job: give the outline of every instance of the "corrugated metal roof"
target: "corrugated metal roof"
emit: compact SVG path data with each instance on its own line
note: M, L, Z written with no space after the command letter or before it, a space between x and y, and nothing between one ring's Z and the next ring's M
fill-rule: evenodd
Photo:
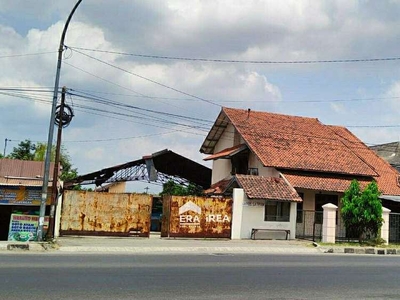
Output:
M0 159L0 185L12 185L35 186L40 186L43 184L44 166L44 161L30 161L11 159L3 158L5 159ZM54 163L50 163L50 167L49 186L51 186L52 177L54 168Z

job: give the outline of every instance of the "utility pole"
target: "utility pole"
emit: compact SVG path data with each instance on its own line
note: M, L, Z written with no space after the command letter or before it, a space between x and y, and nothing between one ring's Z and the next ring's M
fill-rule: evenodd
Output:
M47 234L47 238L54 238L55 216L55 212L57 204L58 196L58 187L57 182L58 184L59 168L60 161L61 141L62 135L63 121L65 101L66 88L65 85L62 89L61 98L61 104L59 110L59 117L58 128L57 141L55 155L54 167L52 183L52 191L50 207L49 224Z
M5 157L6 153L7 143L8 141L12 141L6 138L5 140L5 144L4 148L3 157Z
M57 106L58 90L62 59L62 53L64 49L64 42L68 26L71 20L74 13L82 0L78 0L68 17L61 36L58 53L58 58L56 74L52 105L49 128L48 138L44 170L42 190L41 201L40 206L39 219L37 233L37 239L39 242L43 240L43 229L46 207L47 198L50 167L51 152L54 129L56 106Z

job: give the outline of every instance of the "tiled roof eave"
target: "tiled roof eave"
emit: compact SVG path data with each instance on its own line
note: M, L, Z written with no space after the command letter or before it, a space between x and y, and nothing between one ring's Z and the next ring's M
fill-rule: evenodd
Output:
M237 175L235 176L239 186L243 189L249 200L250 199L255 199L277 201L302 202L302 200L292 186L285 180L281 178L249 175Z
M250 200L256 200L271 201L288 202L295 202L300 203L304 201L300 198L296 196L293 196L295 197L289 199L281 198L275 198L277 197L271 198L266 197L262 198L256 197L252 197L248 195L247 194L247 198Z

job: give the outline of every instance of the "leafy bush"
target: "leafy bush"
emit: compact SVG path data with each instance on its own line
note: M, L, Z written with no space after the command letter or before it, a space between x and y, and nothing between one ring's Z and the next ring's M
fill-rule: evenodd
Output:
M347 231L358 236L359 242L361 243L364 236L368 235L376 237L383 223L382 214L382 205L379 197L380 193L377 185L375 181L370 183L362 192L358 180L353 180L348 188L345 192L343 198L341 199L342 203L341 214L343 220Z

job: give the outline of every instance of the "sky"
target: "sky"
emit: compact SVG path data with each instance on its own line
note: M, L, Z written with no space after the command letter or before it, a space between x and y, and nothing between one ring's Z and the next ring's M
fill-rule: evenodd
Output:
M400 21L400 0L343 0L331 1L281 0L188 0L183 1L155 0L83 0L73 16L66 35L59 85L68 88L66 102L74 111L72 122L63 132L62 143L80 175L137 159L165 148L210 167L199 150L222 106L317 118L324 124L345 126L367 145L376 145L400 140ZM7 138L6 156L20 141L47 142L57 62L57 53L64 24L76 1L20 0L0 0L0 146ZM159 188L145 183L129 186L132 191L143 192L148 185L151 192L157 192Z

